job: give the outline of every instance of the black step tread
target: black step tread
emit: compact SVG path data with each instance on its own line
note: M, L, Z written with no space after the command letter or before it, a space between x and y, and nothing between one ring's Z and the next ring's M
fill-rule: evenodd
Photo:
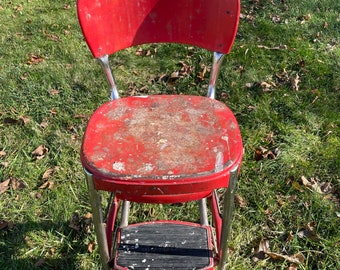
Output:
M144 223L136 225L132 225L121 229L121 233L120 242L118 248L118 255L116 261L117 265L131 269L137 270L168 269L200 269L210 266L212 262L212 252L210 248L208 235L209 231L207 228L198 226L191 226L187 224L183 224L163 222L157 222L155 223Z

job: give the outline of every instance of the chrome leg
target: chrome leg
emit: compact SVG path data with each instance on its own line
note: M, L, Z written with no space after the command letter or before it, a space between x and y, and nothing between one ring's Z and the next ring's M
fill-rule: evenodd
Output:
M238 166L236 166L230 173L229 185L224 196L223 202L222 225L221 242L220 240L221 246L220 248L221 256L218 269L220 270L224 270L226 266L227 261L228 245L228 239L230 234L232 219L232 214L234 206L234 194L236 186L238 174Z
M85 169L84 169L86 176L87 183L88 187L89 197L92 210L94 226L97 238L98 246L101 258L102 266L102 270L108 270L109 268L108 263L110 259L109 254L107 241L106 234L106 228L105 230L106 225L103 221L103 217L101 205L100 196L97 190L95 190L93 180L93 175Z
M128 226L128 222L130 206L130 202L128 201L123 201L121 217L121 222L120 226L121 228L124 227Z
M200 216L200 221L202 226L208 226L209 224L208 220L207 207L207 200L208 199L204 198L200 200L199 199Z

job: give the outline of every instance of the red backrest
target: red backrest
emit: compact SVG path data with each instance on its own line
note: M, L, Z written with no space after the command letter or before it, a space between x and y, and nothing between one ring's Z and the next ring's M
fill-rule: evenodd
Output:
M164 42L188 44L201 47L211 51L222 53L229 53L235 37L239 20L240 0L78 0L77 4L79 21L84 35L92 54L97 58L104 55L108 55L125 48L136 45Z

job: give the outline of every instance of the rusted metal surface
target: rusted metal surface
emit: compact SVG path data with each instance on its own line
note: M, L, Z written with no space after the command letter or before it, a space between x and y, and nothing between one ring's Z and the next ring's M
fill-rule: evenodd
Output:
M109 102L100 107L92 116L85 134L82 149L82 160L86 167L93 171L98 171L103 177L110 178L153 178L157 177L167 179L171 177L211 174L222 170L239 158L242 145L237 123L229 109L223 104L215 100L203 97L189 96L150 96L148 97L130 97Z

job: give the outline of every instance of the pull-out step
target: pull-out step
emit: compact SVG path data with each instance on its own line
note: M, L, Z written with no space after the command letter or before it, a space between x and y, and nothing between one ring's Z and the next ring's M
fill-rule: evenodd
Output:
M213 269L213 257L211 239L211 231L209 227L204 227L194 223L178 222L151 222L147 223L136 224L120 229L120 235L118 245L116 260L116 267L123 269L143 270L162 269L186 269L190 270L197 269Z

